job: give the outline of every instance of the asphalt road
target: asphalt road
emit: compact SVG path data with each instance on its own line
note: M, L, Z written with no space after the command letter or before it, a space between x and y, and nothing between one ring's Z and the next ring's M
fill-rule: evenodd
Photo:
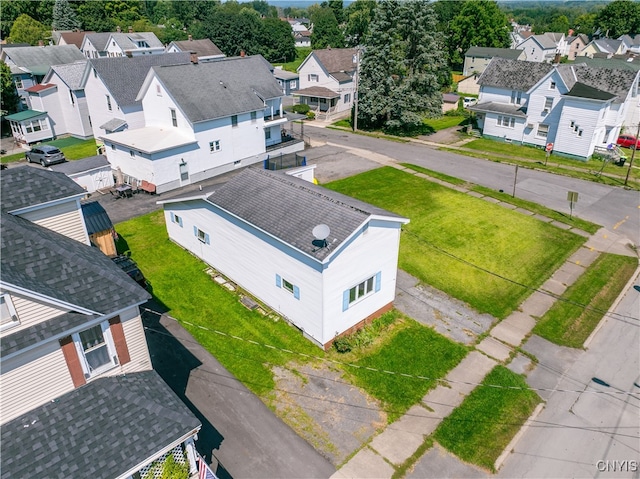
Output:
M515 184L516 197L539 203L558 211L569 213L567 191L575 191L579 193L579 199L573 210L574 215L603 226L627 237L636 244L640 244L640 192L557 175L545 172L522 168L518 168L517 180ZM436 148L414 143L402 143L353 134L347 132L315 127L310 124L305 127L305 134L316 141L325 141L347 148L360 148L387 156L399 162L411 163L494 189L513 193L516 167L502 163L497 163L438 150Z

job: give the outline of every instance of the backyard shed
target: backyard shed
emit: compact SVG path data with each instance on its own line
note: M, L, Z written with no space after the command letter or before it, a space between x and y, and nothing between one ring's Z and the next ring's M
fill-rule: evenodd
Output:
M88 234L92 245L96 246L106 255L111 257L117 255L115 244L115 231L112 223L108 215L100 203L96 201L81 204L82 211Z
M51 170L65 174L74 180L88 192L91 193L101 189L113 187L114 183L113 174L110 165L105 156L98 155L78 160L51 166Z

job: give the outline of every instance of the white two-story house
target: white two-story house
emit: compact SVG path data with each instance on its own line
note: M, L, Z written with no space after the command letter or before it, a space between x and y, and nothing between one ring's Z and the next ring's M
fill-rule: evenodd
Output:
M188 63L190 59L190 53L169 53L161 55L148 55L130 58L126 57L100 58L89 60L79 85L84 89L94 138L99 139L103 134L134 128L140 128L144 126L144 118L141 102L135 98L151 66L180 64Z
M580 64L567 64L555 65L495 58L479 78L480 92L479 103L469 109L477 113L478 124L485 136L505 141L540 146L552 144L553 152L580 159L587 159L592 155L596 146L605 146L616 141L630 104L638 99L638 71L598 68Z
M8 170L2 173L0 223L2 231L0 263L0 390L2 397L0 412L0 452L2 456L1 478L28 477L111 477L131 479L145 473L156 460L170 453L187 461L192 473L197 469L194 440L200 428L199 422L152 368L138 307L151 296L99 250L88 245L83 219L74 206L85 192L74 181L59 173L24 166Z
M515 47L524 51L526 60L533 62L553 62L557 55L561 56L565 54L567 46L565 35L562 33L547 32L539 35L531 35Z
M356 86L356 77L358 56L356 48L328 48L321 50L314 50L307 56L298 69L299 79L299 90L294 92L294 96L299 98L299 103L309 105L319 118L327 119L349 115L353 104Z
M271 73L269 64L260 56L247 56L202 63L156 67L150 70L136 98L142 103L145 127L103 135L107 157L113 168L118 169L132 181L145 181L155 185L157 193L161 193L241 167L265 160L268 146L271 154L296 152L304 148L303 142L293 140L283 143L282 127L288 120L282 108L282 91Z
M163 201L167 230L171 239L209 264L298 327L304 335L320 347L328 348L336 337L353 331L391 308L394 298L401 227L408 219L366 203L326 189L303 179L254 167L245 169L219 188L186 198Z
M158 54L164 53L165 47L153 32L134 32L130 27L127 33L121 32L119 28L117 32L109 33L94 33L86 34L82 42L81 51L88 58L135 56Z
M173 41L166 47L165 51L168 53L186 52L195 54L200 62L222 58L226 55L208 38L194 40L192 35L188 35L188 40L182 41Z

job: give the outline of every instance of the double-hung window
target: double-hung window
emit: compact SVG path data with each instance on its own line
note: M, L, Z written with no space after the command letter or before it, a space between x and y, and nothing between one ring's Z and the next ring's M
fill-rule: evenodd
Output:
M178 125L177 121L176 110L172 108L170 108L171 117L172 125L173 127L177 127Z
M319 80L319 78L317 74L309 74L308 77L308 81L311 82L318 82Z
M257 121L257 112L255 111L251 111L250 114L251 122L254 123Z
M106 97L107 107L109 111L112 111L112 108L111 99L109 95L106 95Z
M0 330L6 329L19 324L19 320L9 294L2 294L0 297Z
M537 132L537 136L541 138L547 138L549 129L549 125L545 124L539 124L538 127Z
M210 238L209 234L195 226L193 226L194 237L195 235L199 242L201 242L208 245L210 244Z
M548 113L551 109L553 105L553 101L554 101L553 97L546 97L545 100L544 108L543 112L546 113Z
M101 373L117 365L118 361L108 322L104 322L73 335L73 337L86 377L88 378Z
M522 92L520 91L512 91L511 96L511 103L514 104L520 105L522 100Z
M236 115L232 115L231 117L231 121L232 127L237 127L238 125L238 116Z
M181 228L183 226L183 222L182 217L181 217L175 213L172 212L171 215L171 219L172 223L178 224Z
M211 153L218 151L220 151L221 147L220 146L220 140L214 140L209 143Z
M346 311L350 307L376 292L380 291L381 285L381 272L379 272L343 292L343 311Z

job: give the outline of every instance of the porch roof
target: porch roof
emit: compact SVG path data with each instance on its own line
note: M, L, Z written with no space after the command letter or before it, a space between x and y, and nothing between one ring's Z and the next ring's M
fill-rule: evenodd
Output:
M324 98L328 99L339 98L340 94L333 91L325 87L313 86L293 92L292 91L292 95L297 96L313 97Z
M143 153L151 154L157 152L164 151L198 142L194 139L186 136L173 128L144 127L142 128L117 132L99 137L105 141L115 143Z
M468 107L470 111L490 113L495 113L504 114L515 117L521 118L525 118L527 117L525 108L518 105L514 105L496 102L487 102Z
M25 110L20 112L4 117L8 120L20 122L40 116L47 115L46 111Z
M3 425L1 435L3 446L2 477L22 477L26 474L35 477L65 478L70 477L119 477L167 449L175 442L194 434L202 427L198 420L154 370L111 377L98 378Z

